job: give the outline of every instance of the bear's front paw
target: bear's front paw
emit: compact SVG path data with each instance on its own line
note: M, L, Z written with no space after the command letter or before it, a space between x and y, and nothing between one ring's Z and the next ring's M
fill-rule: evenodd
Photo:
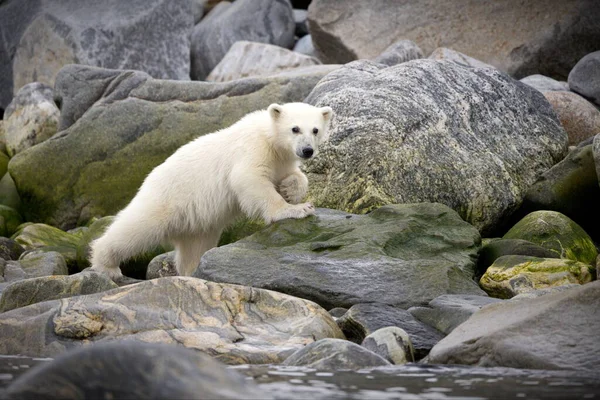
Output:
M285 208L271 218L271 222L279 221L279 220L291 218L298 219L304 218L315 213L315 207L310 203L301 203L303 204L292 205Z
M306 180L297 175L290 175L282 181L278 187L278 191L281 195L288 203L292 204L296 204L300 203L307 193L308 187Z

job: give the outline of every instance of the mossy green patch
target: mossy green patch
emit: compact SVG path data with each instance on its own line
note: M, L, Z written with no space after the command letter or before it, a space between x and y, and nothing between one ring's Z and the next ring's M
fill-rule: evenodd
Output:
M595 244L589 235L575 222L563 214L553 211L537 211L527 215L507 232L504 236L505 239L522 239L535 243L556 253L558 257L579 261L592 265L594 264L598 253Z
M10 207L4 205L0 205L0 236L9 237L15 232L22 223L22 218L20 214L14 209Z

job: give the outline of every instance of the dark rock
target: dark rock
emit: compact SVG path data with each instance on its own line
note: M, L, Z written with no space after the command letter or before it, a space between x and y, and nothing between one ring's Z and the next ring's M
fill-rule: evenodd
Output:
M497 229L520 204L529 186L544 172L563 158L567 151L567 136L550 105L540 92L505 75L495 69L466 68L450 61L414 60L388 68L368 61L356 61L332 72L320 81L306 100L310 105L330 105L335 111L329 142L320 147L321 157L305 165L311 182L309 196L320 206L362 212L371 210L382 204L422 202L440 202L449 206L486 235ZM518 147L505 145L507 143L521 143Z
M479 276L483 275L489 266L498 258L505 255L520 255L545 258L559 258L560 256L554 252L546 248L528 241L520 239L502 239L493 241L488 244L483 246L479 252L477 274Z
M536 73L554 77L565 78L580 58L592 51L598 50L600 9L594 0L589 0L524 2L519 0L508 0L494 3L493 7L487 2L455 0L441 2L434 0L420 0L367 2L362 0L313 0L308 10L309 28L320 59L325 63L345 63L358 59L372 59L392 43L400 39L411 39L428 55L441 44L494 66L519 78Z
M600 210L597 206L600 195L600 189L598 175L600 171L597 167L600 157L594 157L593 147L589 145L576 148L569 152L566 158L541 175L538 181L533 184L527 192L520 210L514 215L517 220L534 211L541 210L552 210L565 214L582 226L588 233L600 241L600 227L596 221L600 221Z
M307 9L293 9L293 13L295 25L295 35L300 38L305 36L309 34L307 19Z
M94 217L114 215L128 204L149 172L160 164L178 148L198 136L216 131L232 124L250 112L266 108L269 104L302 101L318 81L332 69L289 73L266 78L252 78L225 83L187 82L149 79L147 75L130 71L119 71L115 78L92 67L74 66L61 73L61 80L76 82L80 80L90 86L90 95L84 95L85 87L76 84L74 89L62 89L61 93L80 93L72 100L66 100L63 94L63 109L72 125L49 140L13 157L8 167L21 195L25 218L46 223L64 229L84 225ZM94 103L85 111L77 105L86 102ZM102 86L106 84L100 98L94 101ZM91 79L97 71L99 83ZM76 115L82 115L74 125Z
M570 72L568 76L568 82L571 90L593 101L596 105L600 106L600 51L596 51L586 55L582 58L577 63Z
M363 347L349 341L337 339L323 339L312 343L297 351L288 357L283 364L287 366L300 366L322 370L336 370L348 369L353 370L371 367L390 365L388 361L382 357Z
M191 75L193 80L204 80L225 55L232 45L236 42L242 40L272 44L286 48L292 48L294 41L295 24L291 5L288 0L237 0L217 15L209 16L203 20L194 28L191 38L192 45L191 56Z
M542 92L549 91L568 91L569 87L567 82L562 82L543 75L538 74L534 74L520 79L520 81Z
M423 52L413 41L404 39L396 42L387 47L382 53L375 57L373 61L379 63L389 66L391 66L416 59L423 58Z
M474 262L480 239L477 230L465 222L452 210L440 204L421 203L416 204L385 206L367 215L355 215L333 210L319 209L316 215L300 220L282 220L253 235L232 244L212 249L205 253L194 276L213 281L235 283L275 290L315 301L326 308L347 307L357 303L380 302L405 308L426 303L441 294L454 293L484 294L473 280Z
M544 92L544 94L552 106L559 118L569 137L569 145L577 145L581 142L600 133L600 111L589 102L582 97L573 92L557 91Z
M7 260L18 260L21 255L25 250L22 246L13 240L5 237L0 237L0 258Z
M435 346L429 356L429 362L439 364L452 364L475 365L479 367L506 367L526 369L577 370L595 371L600 367L597 334L600 330L600 319L597 314L600 309L600 282L594 282L572 289L524 301L506 301L484 307Z
M150 342L182 345L211 355L221 361L231 364L279 363L300 347L323 338L345 338L329 314L315 303L271 291L229 284L219 284L189 277L169 277L134 284L107 292L47 301L16 309L0 314L0 354L25 354L33 356L54 356L74 347L87 346L91 343L122 340L129 342Z
M403 329L396 327L386 327L376 331L366 337L361 344L361 346L379 355L393 364L400 365L415 361L413 348L410 337Z
M591 265L582 262L566 259L549 258L551 259L515 255L501 256L489 267L480 280L480 286L491 296L504 299L511 298L519 294L552 287L575 284L585 284L592 280L594 270Z
M348 339L357 343L363 342L366 337L379 330L386 327L398 327L404 330L408 334L411 339L415 359L421 359L426 356L434 345L445 336L442 333L428 325L421 322L414 318L408 311L383 304L371 303L365 303L352 306L345 315L338 319L338 324Z
M598 180L599 186L600 184L600 133L593 138L592 154L595 165L596 173ZM600 228L597 229L600 231ZM597 236L600 237L600 235Z
M5 108L13 94L25 84L36 81L53 86L56 74L64 65L73 63L144 71L156 78L173 79L189 79L190 34L194 23L192 1L140 0L124 2L84 0L45 1L35 0L6 0L0 9L0 36L5 39L0 47L0 92L0 108Z
M459 325L470 318L471 315L486 305L502 301L501 300L485 296L467 295L442 295L431 301L427 307L413 307L408 310L414 317L426 324L437 329L445 334L449 334Z
M550 211L537 211L527 215L507 232L504 236L505 239L520 239L527 240L553 251L559 257L582 262L591 265L595 262L598 252L593 241L587 233L576 223L566 216L558 212Z
M53 275L21 280L8 285L2 292L0 299L0 313L14 309L49 300L59 299L63 298L98 293L119 287L106 276L91 271L87 271L72 275Z
M117 343L102 343L89 346L69 352L48 363L38 366L20 377L9 386L7 393L8 398L16 400L37 399L173 399L194 399L199 398L222 399L268 399L272 397L257 388L255 384L247 380L243 376L214 360L209 356L174 345L165 345L150 343L138 343L128 341Z

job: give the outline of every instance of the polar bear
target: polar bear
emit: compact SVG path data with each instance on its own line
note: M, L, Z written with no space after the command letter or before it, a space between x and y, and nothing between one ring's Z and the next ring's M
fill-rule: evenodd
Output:
M169 242L174 245L176 253L175 260L178 273L185 276L191 275L199 264L201 256L208 250L216 246L223 230L242 214L255 218L261 218L267 223L289 218L303 218L314 213L313 204L301 202L308 190L308 179L299 168L301 162L316 156L319 144L327 138L329 123L333 114L331 107L318 108L304 103L289 103L284 105L272 104L267 109L250 113L228 128L202 136L181 147L162 164L156 167L146 178L135 197L116 217L104 234L91 244L91 259L92 269L106 274L113 279L121 278L120 263L162 243Z

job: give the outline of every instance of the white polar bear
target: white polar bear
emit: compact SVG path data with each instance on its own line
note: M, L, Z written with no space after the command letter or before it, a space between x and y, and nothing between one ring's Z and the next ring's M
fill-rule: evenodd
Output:
M176 251L176 267L180 275L191 275L199 264L202 255L217 244L223 229L241 215L264 219L266 223L288 218L303 218L315 212L311 203L300 203L308 191L308 180L299 168L301 161L311 158L317 153L318 145L327 137L328 126L333 113L330 107L319 108L301 103L289 103L284 105L272 104L265 110L250 113L229 128L202 136L183 146L148 175L138 192L127 207L120 212L105 233L92 244L91 269L102 272L116 280L122 276L119 266L121 262L165 242L173 243Z

